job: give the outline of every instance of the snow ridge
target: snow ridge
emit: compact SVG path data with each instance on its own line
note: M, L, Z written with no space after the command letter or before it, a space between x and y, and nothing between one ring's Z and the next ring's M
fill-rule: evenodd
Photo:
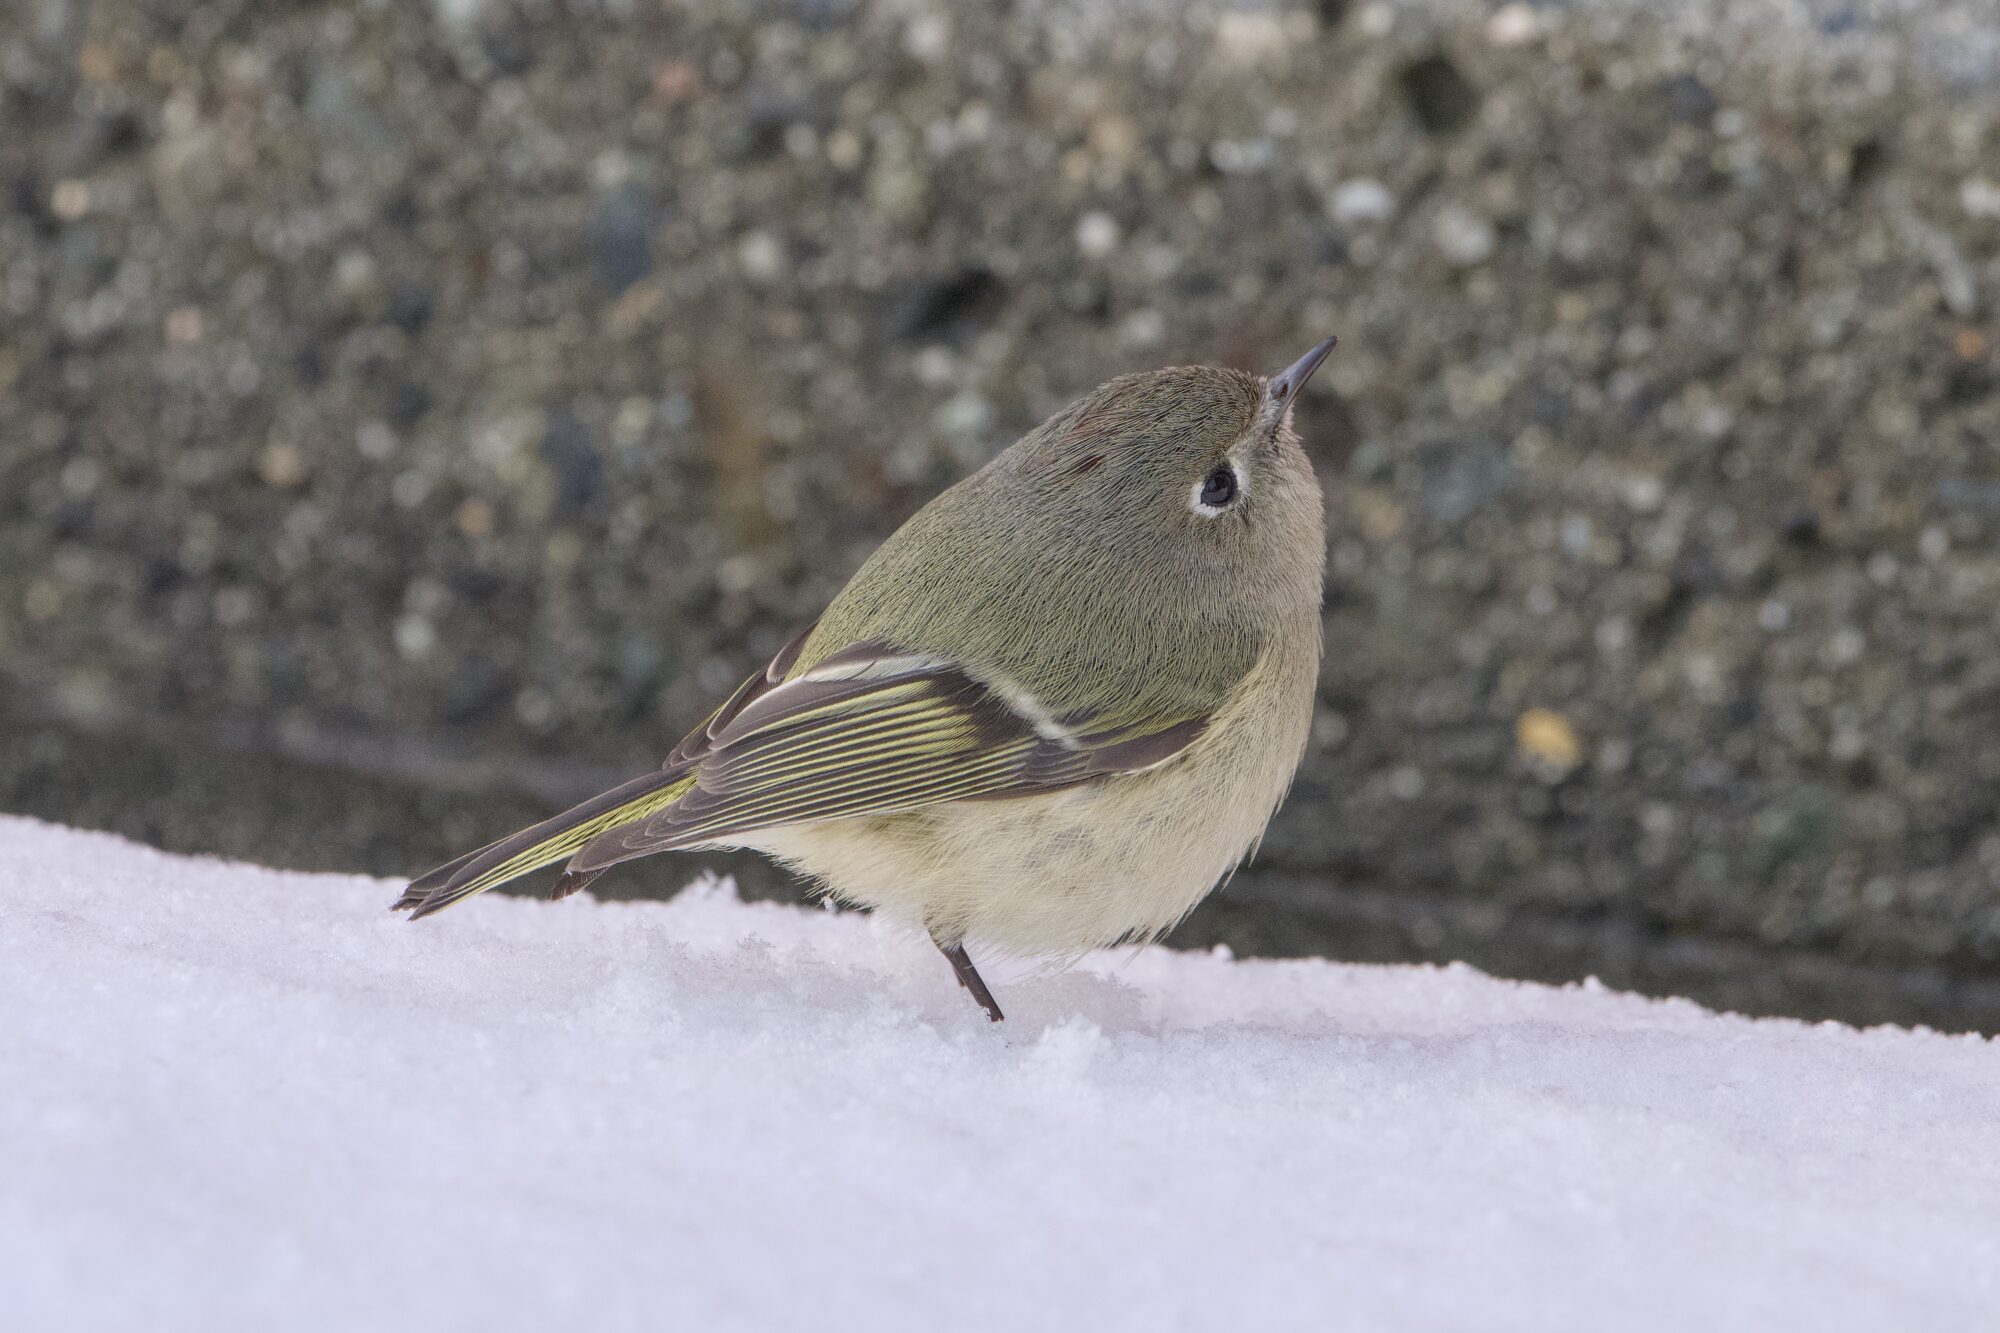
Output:
M537 1328L966 1327L1456 1329L1990 1328L2000 1287L2000 1046L1978 1038L1722 1017L1685 1002L1502 982L1465 969L1235 961L1156 950L1096 957L1066 975L1002 977L1010 1022L990 1028L924 940L867 918L737 902L725 886L698 885L666 904L488 898L418 926L389 916L395 884L169 857L113 838L0 817L0 1322L11 1328Z

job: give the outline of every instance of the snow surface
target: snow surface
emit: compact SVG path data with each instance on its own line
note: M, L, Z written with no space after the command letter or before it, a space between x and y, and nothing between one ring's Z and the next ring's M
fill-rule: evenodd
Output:
M739 902L712 885L659 904L548 903L489 896L415 926L387 913L391 883L174 858L104 836L0 818L0 1325L10 1329L1115 1328L1518 1329L1995 1328L2000 1312L2000 1045L1975 1038L1721 1017L1688 1003L1494 981L1469 969L1256 962L1154 950L1100 957L1064 975L992 975L1011 1021L990 1027L922 938L862 917Z

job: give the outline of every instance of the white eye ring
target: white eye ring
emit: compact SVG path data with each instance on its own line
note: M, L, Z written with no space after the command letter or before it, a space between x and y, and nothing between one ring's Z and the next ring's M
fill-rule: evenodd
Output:
M1190 505L1192 511L1206 518L1219 517L1236 504L1243 492L1242 475L1233 462L1225 462L1215 467L1192 487Z

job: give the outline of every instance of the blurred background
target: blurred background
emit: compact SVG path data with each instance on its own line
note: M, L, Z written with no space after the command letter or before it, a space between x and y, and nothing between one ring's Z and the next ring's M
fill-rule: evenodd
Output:
M1509 976L1603 981L1754 1011L2000 1029L2000 42L1987 0L1198 3L896 0L12 0L0 15L0 808L275 865L399 875L425 867L645 768L813 614L874 545L925 500L1105 376L1187 360L1274 371L1331 331L1342 343L1298 410L1329 493L1326 662L1311 753L1259 859L1174 936L1176 944L1366 960L1461 959ZM606 894L672 893L699 865L665 857L608 876ZM798 891L756 860L706 859L758 895Z

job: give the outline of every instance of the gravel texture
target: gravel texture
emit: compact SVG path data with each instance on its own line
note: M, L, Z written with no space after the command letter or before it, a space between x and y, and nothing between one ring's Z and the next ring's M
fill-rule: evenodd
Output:
M643 765L815 612L871 547L918 505L1074 395L1116 371L1200 359L1274 370L1328 331L1343 343L1300 407L1329 490L1328 656L1312 753L1259 861L1182 938L1338 956L1460 956L1525 976L1585 971L1752 1008L2000 1027L2000 321L2000 38L1984 3L1739 3L1178 5L436 0L436 4L40 0L0 18L0 808L110 825L170 844L381 873L407 868ZM622 874L614 892L678 886L683 864Z

